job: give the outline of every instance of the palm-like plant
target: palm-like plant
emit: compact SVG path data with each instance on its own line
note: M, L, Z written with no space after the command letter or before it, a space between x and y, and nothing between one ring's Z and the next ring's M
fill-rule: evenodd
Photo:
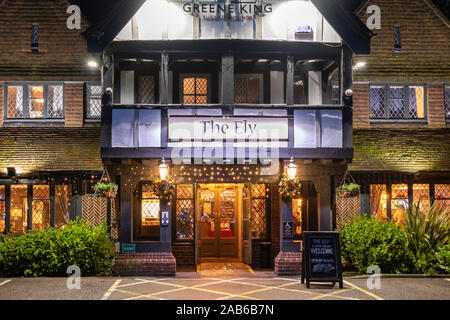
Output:
M450 213L448 207L440 206L436 201L427 212L421 212L419 203L410 205L408 209L403 211L403 217L401 224L406 233L407 239L407 245L416 258L416 266L419 272L428 272L437 261L437 255L449 242L450 220Z

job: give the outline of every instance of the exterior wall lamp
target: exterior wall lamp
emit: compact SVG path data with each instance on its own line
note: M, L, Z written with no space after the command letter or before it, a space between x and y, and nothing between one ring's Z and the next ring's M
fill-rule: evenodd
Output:
M160 177L162 181L165 181L168 175L169 169L168 165L167 165L165 160L163 158L160 165L159 164L159 169Z
M287 174L290 180L294 180L296 176L297 170L297 164L296 166L292 157L287 167Z

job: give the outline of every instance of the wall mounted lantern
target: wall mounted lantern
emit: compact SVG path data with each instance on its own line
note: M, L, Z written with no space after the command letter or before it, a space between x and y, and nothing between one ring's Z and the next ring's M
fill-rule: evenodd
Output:
M287 174L290 180L294 180L296 176L297 170L297 165L294 164L294 161L292 157L287 167Z
M160 179L164 181L168 175L169 168L164 159L165 158L163 158L160 165L159 166Z

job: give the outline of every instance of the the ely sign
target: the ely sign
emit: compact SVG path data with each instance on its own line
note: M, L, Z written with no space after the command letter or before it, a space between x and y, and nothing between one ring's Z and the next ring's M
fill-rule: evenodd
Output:
M169 119L169 141L231 141L265 141L269 140L276 141L288 141L288 119L280 117L215 117L207 116L201 117L171 116Z

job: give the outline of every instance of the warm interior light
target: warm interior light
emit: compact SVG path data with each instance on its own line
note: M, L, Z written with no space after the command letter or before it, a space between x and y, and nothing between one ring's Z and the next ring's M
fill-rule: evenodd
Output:
M293 159L292 158L288 166L287 167L287 174L290 180L294 180L296 176L297 168L297 167L294 163Z
M97 68L98 66L97 62L92 60L88 61L88 66L92 68Z
M161 180L166 180L167 174L168 176L168 171L169 169L164 159L163 159L160 165L159 164L159 168L160 176Z

